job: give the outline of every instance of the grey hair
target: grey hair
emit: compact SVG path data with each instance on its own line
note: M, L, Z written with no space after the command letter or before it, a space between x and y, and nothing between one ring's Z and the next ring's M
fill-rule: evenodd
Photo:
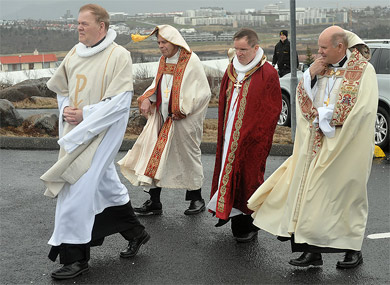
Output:
M348 46L348 39L347 34L343 31L341 32L337 32L333 34L332 33L331 40L333 47L337 47L338 44L341 43L347 48Z

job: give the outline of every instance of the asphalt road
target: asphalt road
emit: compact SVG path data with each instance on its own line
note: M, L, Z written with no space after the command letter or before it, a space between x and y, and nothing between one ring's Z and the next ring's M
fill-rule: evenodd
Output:
M350 270L339 270L335 268L337 260L342 259L343 254L323 254L324 263L322 267L300 269L289 265L287 260L300 254L291 254L289 244L277 241L275 237L263 231L259 232L258 240L248 244L237 244L232 237L229 224L219 228L214 228L216 221L207 211L195 216L185 216L183 212L189 204L184 201L184 189L170 190L163 189L162 198L164 214L160 216L139 218L151 235L151 240L142 248L134 259L121 259L118 254L126 245L125 240L118 234L106 238L104 245L91 249L90 272L71 280L58 282L51 279L50 272L60 266L46 258L50 247L46 244L53 230L55 200L43 196L44 187L39 178L57 159L57 151L30 151L1 149L0 187L1 191L0 204L0 284L198 284L390 284L390 239L368 239L367 235L378 233L390 232L389 207L390 203L389 176L390 164L386 161L374 160L368 187L370 213L363 248L364 263L360 267ZM208 199L215 155L203 155L205 179L203 196ZM128 188L133 204L138 206L144 202L147 196L140 188L133 187L123 179ZM270 175L287 157L273 156L268 159L266 177ZM122 152L117 155L117 161L126 154Z

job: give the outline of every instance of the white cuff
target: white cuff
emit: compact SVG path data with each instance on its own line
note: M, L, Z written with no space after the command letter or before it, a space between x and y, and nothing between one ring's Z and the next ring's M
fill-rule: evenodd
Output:
M319 107L318 110L318 114L319 126L322 131L326 137L331 138L335 137L335 127L330 125L330 121L332 120L334 105L331 104L327 107Z
M307 94L312 101L313 103L314 99L314 98L311 86L311 81L310 68L306 70L303 75L303 86ZM315 95L315 92L314 93Z

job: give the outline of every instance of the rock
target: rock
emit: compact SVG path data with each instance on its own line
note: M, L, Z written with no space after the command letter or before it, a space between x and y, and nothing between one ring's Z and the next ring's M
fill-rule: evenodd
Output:
M13 85L7 83L1 82L0 85L0 90L7 88Z
M55 135L57 134L58 124L58 116L55 114L45 113L41 113L43 114L39 114L33 115L27 118L26 119L23 124L25 128L30 129L34 129L40 133L46 133L50 135Z
M50 77L45 77L43 78L26 80L14 85L15 86L36 86L39 90L41 94L40 96L43 97L47 97L56 98L56 93L48 89L47 84L46 86L48 79L49 81Z
M12 102L16 102L21 101L32 96L40 96L41 94L39 90L36 86L15 86L15 85L8 88L4 89L0 91L0 99L5 99Z
M47 97L56 98L56 94L47 88L46 83L49 78L41 78L39 79L33 79L24 81L4 89L0 90L0 99L6 99L12 102L17 102L33 96L43 97Z
M135 134L139 134L142 132L143 128L146 124L147 120L144 116L141 115L138 109L131 111L128 123L128 127L133 131L131 132Z
M142 95L145 91L152 83L153 82L153 78L148 78L146 79L135 79L134 84L134 94L133 99L137 97Z
M23 117L19 114L10 101L4 99L0 99L0 127L4 127L11 126L16 127L21 125L23 121Z
M216 99L220 98L219 97L220 90L220 86L215 86L217 87L213 87L211 90L211 99L215 98Z
M33 96L29 98L29 101L32 103L37 104L41 103L42 104L49 102L54 102L52 103L57 104L57 100L56 98L52 98L37 96Z

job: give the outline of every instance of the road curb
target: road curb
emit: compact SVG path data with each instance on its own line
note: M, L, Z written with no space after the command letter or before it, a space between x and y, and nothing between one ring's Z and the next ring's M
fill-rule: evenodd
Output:
M0 136L0 149L9 149L32 150L58 150L59 148L57 142L58 138L49 138L27 137L16 137ZM289 156L292 154L293 146L292 144L287 145L277 144L273 144L269 155L276 156ZM201 150L203 154L216 154L216 143L206 142L201 142ZM135 141L133 140L123 140L120 150L125 151L129 150L133 145Z

